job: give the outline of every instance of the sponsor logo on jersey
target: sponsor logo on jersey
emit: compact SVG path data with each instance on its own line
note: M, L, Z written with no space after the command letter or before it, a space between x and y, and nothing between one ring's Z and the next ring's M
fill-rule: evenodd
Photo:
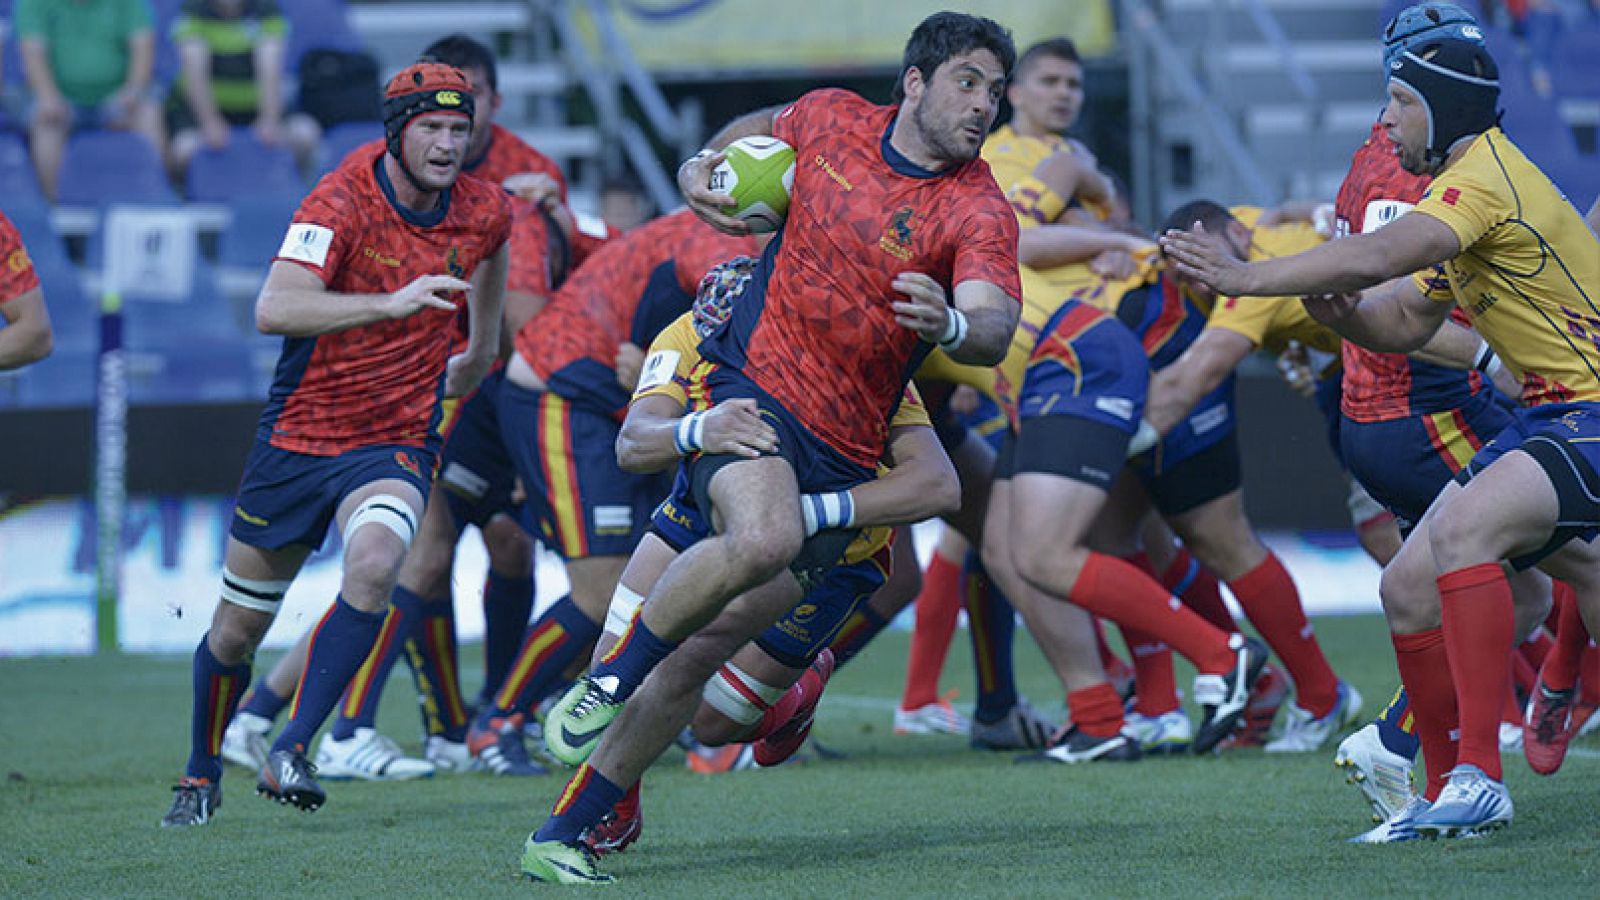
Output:
M466 279L466 271L460 260L460 252L457 247L451 246L447 251L445 263L448 273L452 276L461 279Z
M1129 398L1105 396L1096 398L1095 405L1097 409L1125 420L1131 420L1134 409L1133 401Z
M1413 204L1403 201L1384 199L1370 201L1366 206L1362 216L1362 233L1370 233L1376 231L1385 225L1397 219L1413 208Z
M853 191L853 184L843 175L821 154L817 154L814 158L814 164L823 170L825 174L847 192Z
M366 258L372 260L380 265L393 268L400 266L400 260L396 257L386 254L379 250L370 246L362 248L362 255Z
M13 273L21 273L30 268L32 264L27 252L24 248L19 247L13 250L7 257L7 267Z

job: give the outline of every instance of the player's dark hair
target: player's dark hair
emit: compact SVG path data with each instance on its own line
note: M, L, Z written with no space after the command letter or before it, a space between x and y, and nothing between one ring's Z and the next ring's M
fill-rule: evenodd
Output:
M465 34L455 33L436 40L422 52L419 61L441 62L463 70L476 67L484 72L491 90L498 92L498 82L496 60L492 51L482 43Z
M1016 63L1016 50L1010 32L992 19L947 11L933 14L920 23L909 38L904 50L902 68L893 90L892 101L898 103L904 99L904 77L914 67L927 79L931 79L936 69L952 57L978 49L987 49L997 57L1004 73L1009 76Z
M1227 209L1214 201L1203 199L1184 204L1170 214L1160 229L1160 234L1172 230L1188 231L1196 221L1201 222L1209 233L1221 234L1227 225L1235 219Z
M1013 75L1019 78L1025 73L1030 65L1039 60L1047 58L1059 59L1067 62L1081 64L1081 58L1073 41L1064 35L1038 42L1027 48L1017 60Z

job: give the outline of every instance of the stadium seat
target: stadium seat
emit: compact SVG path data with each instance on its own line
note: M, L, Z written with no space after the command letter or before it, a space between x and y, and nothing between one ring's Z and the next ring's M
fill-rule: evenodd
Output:
M0 131L0 197L4 197L4 209L8 215L23 207L43 209L48 208L48 202L39 187L25 139L20 133Z
M233 128L229 143L222 149L202 148L193 156L186 177L186 188L189 200L205 202L224 202L234 198L262 196L292 196L297 198L304 193L305 187L297 169L292 152L286 146L269 146L257 140L249 127Z
M228 204L231 214L231 225L222 233L219 244L219 263L224 266L265 270L283 241L288 225L302 198L296 195L260 196L231 200Z
M350 24L344 0L279 0L279 6L289 24L289 36L286 51L286 64L289 71L297 71L300 60L308 50L321 48L356 51L364 49L364 44Z
M116 202L139 203L171 203L177 201L155 149L141 136L130 132L107 130L92 130L76 133L68 143L60 177L59 202L64 205L82 205L101 206Z
M1600 27L1592 26L1570 29L1561 35L1557 48L1556 58L1552 66L1554 77L1554 88L1558 96L1570 99L1600 100Z
M382 124L378 122L345 122L333 126L324 133L319 150L320 163L319 173L324 174L336 167L350 152L369 141L382 138L384 134Z

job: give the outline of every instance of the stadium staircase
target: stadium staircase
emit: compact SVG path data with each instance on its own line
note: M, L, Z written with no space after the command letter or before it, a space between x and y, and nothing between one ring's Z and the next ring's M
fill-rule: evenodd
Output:
M1202 195L1233 202L1275 203L1286 198L1331 199L1355 150L1384 104L1376 35L1380 13L1375 0L1121 0L1124 29L1134 83L1136 140L1135 179L1159 186L1150 198L1151 214Z

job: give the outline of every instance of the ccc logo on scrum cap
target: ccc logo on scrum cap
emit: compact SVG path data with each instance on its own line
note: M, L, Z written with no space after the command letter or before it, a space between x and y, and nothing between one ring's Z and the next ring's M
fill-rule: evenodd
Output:
M452 90L441 90L436 92L435 97L435 101L441 106L460 106L462 102L461 96L459 92Z

